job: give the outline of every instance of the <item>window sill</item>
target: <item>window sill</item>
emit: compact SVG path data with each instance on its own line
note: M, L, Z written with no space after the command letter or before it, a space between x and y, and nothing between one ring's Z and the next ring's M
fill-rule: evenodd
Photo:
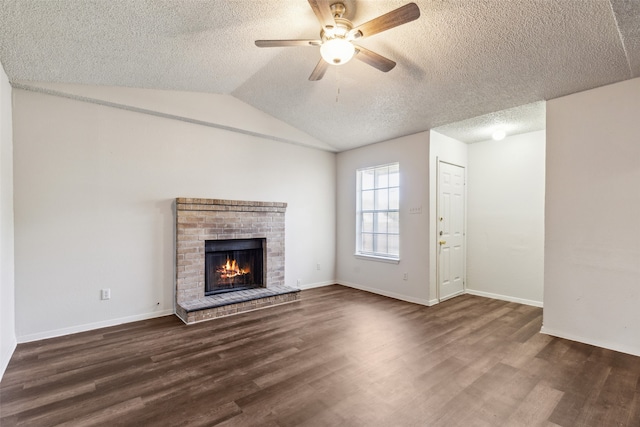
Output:
M372 261L376 261L394 264L399 264L400 260L399 258L392 258L372 255L368 255L359 253L355 253L354 256L359 259L367 260Z

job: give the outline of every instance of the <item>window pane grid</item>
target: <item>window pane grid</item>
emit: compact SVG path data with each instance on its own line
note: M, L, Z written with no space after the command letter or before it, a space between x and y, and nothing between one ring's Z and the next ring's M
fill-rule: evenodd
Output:
M394 258L399 258L399 163L358 170L358 203L357 252L362 254Z

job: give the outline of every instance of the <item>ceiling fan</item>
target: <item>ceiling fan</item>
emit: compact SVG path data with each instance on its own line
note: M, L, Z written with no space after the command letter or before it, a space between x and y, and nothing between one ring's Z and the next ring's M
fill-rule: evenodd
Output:
M340 65L346 63L353 57L386 73L395 67L395 62L374 52L352 43L356 40L373 35L415 20L420 16L419 7L414 3L410 3L378 17L356 27L347 19L343 18L346 11L345 5L340 2L331 3L335 0L308 0L310 5L321 25L320 40L314 40L301 39L295 40L255 40L256 46L261 47L319 46L322 57L311 74L309 80L316 81L321 79L330 65Z

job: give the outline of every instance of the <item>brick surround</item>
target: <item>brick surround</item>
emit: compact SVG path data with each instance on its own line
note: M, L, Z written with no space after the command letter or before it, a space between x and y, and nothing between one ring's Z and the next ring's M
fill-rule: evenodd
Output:
M206 240L266 238L266 288L277 290L288 289L292 292L298 291L284 286L284 265L285 219L286 203L224 200L216 199L176 198L176 312L186 323L193 323L179 315L195 305L202 306L202 310L211 310L206 304L210 297L205 297L204 292L205 249L204 244ZM258 301L245 306L263 306L265 302ZM204 320L202 316L192 315L192 319ZM216 311L221 313L226 311L218 307ZM292 297L278 299L284 302Z

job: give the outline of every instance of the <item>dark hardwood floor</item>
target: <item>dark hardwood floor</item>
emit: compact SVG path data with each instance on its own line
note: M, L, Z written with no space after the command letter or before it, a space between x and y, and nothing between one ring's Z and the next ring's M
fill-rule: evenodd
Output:
M19 345L0 384L0 424L4 426L99 425L164 426L303 426L640 426L640 358L540 334L542 309L466 295L429 308L339 286L303 291L299 302L188 326L171 316Z

